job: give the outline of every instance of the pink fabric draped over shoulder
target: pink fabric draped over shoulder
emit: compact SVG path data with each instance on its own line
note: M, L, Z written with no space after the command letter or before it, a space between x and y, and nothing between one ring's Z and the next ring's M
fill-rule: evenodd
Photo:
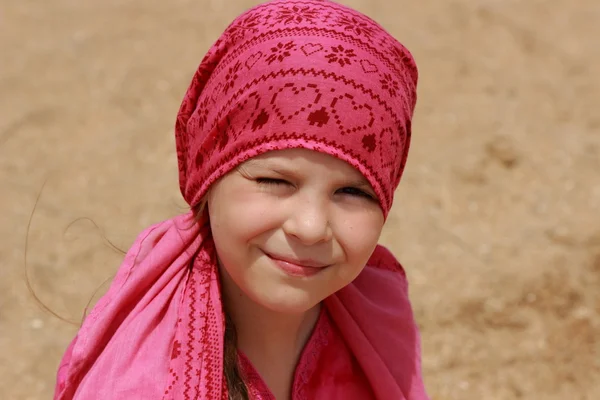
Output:
M333 155L351 164L367 178L379 198L383 213L387 217L407 159L411 130L411 121L416 101L417 68L409 51L371 19L349 8L324 0L277 0L256 6L237 18L210 49L195 74L177 116L176 138L180 185L183 196L191 207L203 200L212 183L249 158L274 149L305 148ZM107 294L95 306L68 349L59 368L54 399L227 399L227 391L222 366L224 325L216 252L207 216L195 224L191 212L155 225L141 233L127 254ZM351 284L324 300L324 305L351 358L356 361L377 400L427 400L421 373L419 336L408 296L408 285L402 267L389 251L379 245L361 274Z

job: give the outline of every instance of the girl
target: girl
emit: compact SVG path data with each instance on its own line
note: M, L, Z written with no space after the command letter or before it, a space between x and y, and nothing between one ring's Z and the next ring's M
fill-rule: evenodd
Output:
M407 159L416 92L417 68L409 52L372 20L357 12L326 0L272 1L249 10L230 25L202 61L185 96L175 125L181 191L192 212L150 227L135 241L109 290L93 309L65 354L58 373L55 399L338 399L427 400L421 376L419 336L409 302L405 273L390 251L376 245Z

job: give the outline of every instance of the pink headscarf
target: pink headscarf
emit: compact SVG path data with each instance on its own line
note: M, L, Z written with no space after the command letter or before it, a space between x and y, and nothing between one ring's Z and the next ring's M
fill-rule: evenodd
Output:
M212 183L249 158L275 149L304 148L330 154L351 164L369 180L379 198L385 217L389 212L408 154L412 116L416 100L417 69L411 54L376 22L353 10L325 0L272 1L247 11L232 23L205 56L185 96L177 118L176 137L181 189L185 199L192 207L202 200ZM55 399L220 399L228 396L222 366L224 326L216 254L208 218L195 225L190 212L146 229L137 239L129 251L107 294L95 306L67 351L59 369ZM323 302L366 375L378 399L427 400L421 376L419 337L408 297L407 280L399 263L386 248L378 246L361 275L352 283Z

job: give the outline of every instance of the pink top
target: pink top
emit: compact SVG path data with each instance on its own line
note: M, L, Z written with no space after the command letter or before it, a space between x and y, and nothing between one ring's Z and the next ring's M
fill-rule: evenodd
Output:
M367 400L375 398L368 381L360 366L352 355L339 331L332 322L327 310L323 307L316 325L304 349L295 371L292 389L292 400L334 399L357 400ZM240 352L240 362L246 378L246 383L254 400L275 400L274 396L246 356Z

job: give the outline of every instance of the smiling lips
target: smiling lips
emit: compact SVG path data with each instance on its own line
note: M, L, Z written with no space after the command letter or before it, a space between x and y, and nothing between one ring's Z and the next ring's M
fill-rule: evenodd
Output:
M289 275L297 277L305 277L312 276L320 272L329 266L312 260L296 260L291 258L265 253L277 266Z

